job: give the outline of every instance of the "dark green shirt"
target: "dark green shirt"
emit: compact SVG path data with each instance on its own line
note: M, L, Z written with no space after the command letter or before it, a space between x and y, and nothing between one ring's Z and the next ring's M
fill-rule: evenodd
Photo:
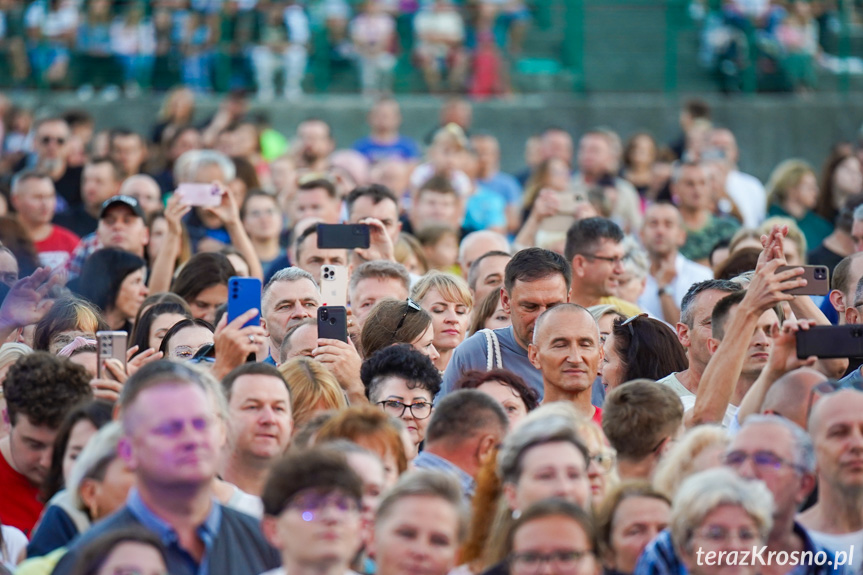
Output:
M686 229L687 237L686 242L679 252L689 259L697 262L708 259L713 248L719 241L730 239L740 227L740 223L736 219L725 216L718 216L711 215L706 225L699 230Z
M833 225L821 216L811 211L807 211L802 219L795 218L789 214L778 205L773 204L769 206L767 213L768 217L782 217L794 220L797 225L805 236L808 248L813 248L821 245L825 238L831 234L833 230Z

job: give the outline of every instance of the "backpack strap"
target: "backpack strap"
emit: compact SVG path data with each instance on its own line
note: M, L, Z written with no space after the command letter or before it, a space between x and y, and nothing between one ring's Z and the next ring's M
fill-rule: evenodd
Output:
M484 329L480 331L485 335L487 346L487 371L494 369L503 369L502 355L501 354L499 339L494 331L490 329Z

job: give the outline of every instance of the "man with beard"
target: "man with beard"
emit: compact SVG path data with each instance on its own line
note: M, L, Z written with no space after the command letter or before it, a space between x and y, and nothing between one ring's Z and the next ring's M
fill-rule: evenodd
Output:
M329 166L329 157L336 147L332 136L330 127L323 119L311 118L300 123L297 128L296 137L298 141L297 149L298 153L298 166L313 172L325 172Z

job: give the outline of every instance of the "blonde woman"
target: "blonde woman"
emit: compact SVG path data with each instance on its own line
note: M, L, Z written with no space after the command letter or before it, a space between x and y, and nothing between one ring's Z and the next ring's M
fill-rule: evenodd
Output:
M761 572L757 561L734 564L732 559L727 563L721 559L714 562L699 560L706 554L720 557L738 557L765 544L772 525L773 497L763 482L746 480L727 468L718 468L701 472L688 478L681 486L673 501L670 530L674 548L691 575L718 575L730 569L740 575L754 575ZM635 572L642 572L639 564ZM732 532L736 537L729 537Z
M298 429L318 413L329 410L342 410L348 408L348 403L344 393L335 377L321 364L307 357L297 357L279 366L279 370L291 389L292 406L295 429Z
M446 368L456 347L463 342L467 334L474 302L473 297L467 284L462 278L444 272L432 271L421 278L414 286L412 292L412 299L431 315L434 332L434 345L440 357L433 363L442 373Z
M717 425L702 425L686 433L663 458L657 467L652 481L655 489L669 498L673 498L683 481L692 474L712 468L720 466L722 455L730 442L730 438L725 429Z
M804 235L808 245L817 246L832 232L832 224L817 214L814 210L818 203L819 193L817 178L811 166L802 160L791 159L783 162L774 169L767 184L768 200L768 217L778 216L793 219Z

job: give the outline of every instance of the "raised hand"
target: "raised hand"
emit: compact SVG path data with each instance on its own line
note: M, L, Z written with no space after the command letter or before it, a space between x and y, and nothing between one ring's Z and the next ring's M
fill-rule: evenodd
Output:
M383 260L395 261L393 244L383 224L380 220L373 218L364 218L357 223L369 225L370 231L370 247L366 249L358 248L353 251L364 261Z
M32 275L21 279L14 284L0 307L0 330L10 332L15 329L36 323L41 320L53 305L53 300L48 295L52 287L64 284L65 276L62 271L52 271L49 267L38 268Z

